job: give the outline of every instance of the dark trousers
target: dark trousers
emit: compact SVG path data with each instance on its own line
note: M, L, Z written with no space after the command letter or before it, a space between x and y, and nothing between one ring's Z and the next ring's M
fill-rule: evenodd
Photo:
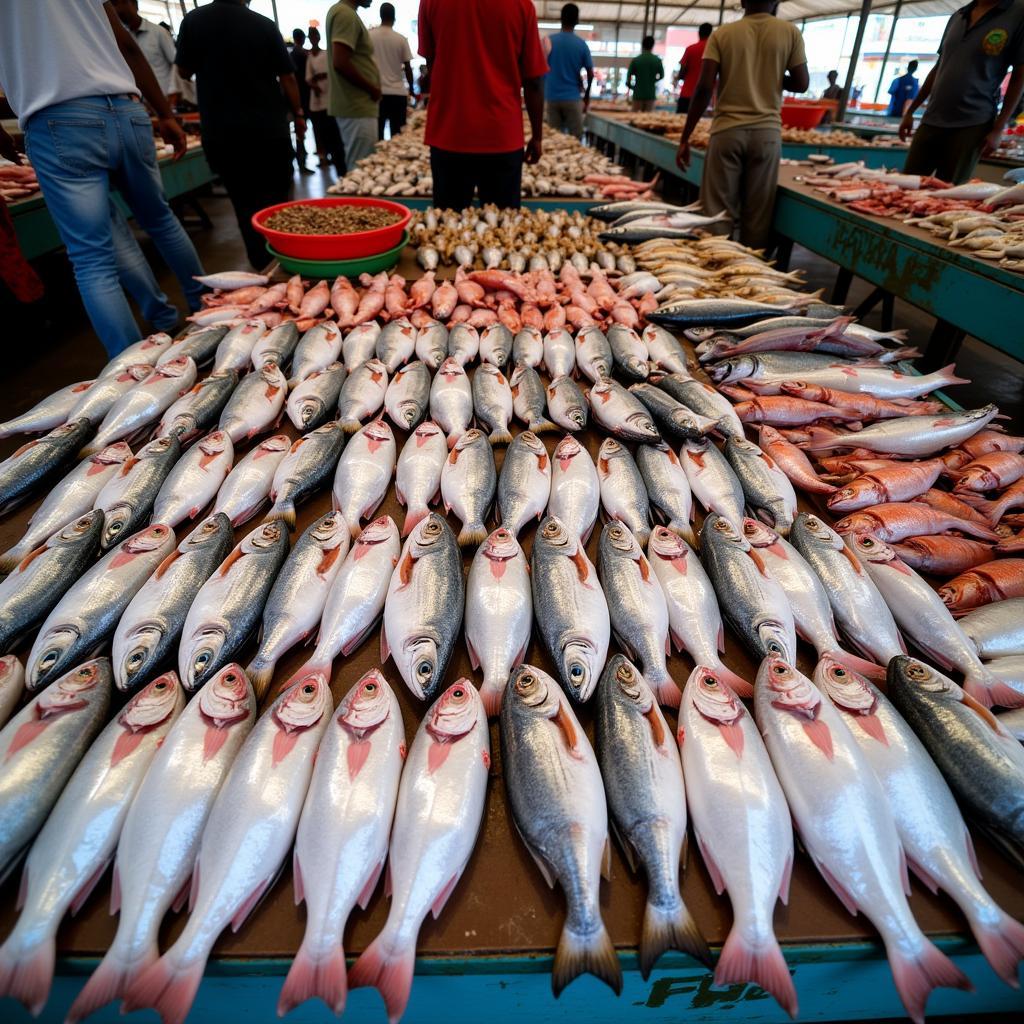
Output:
M431 168L433 179L433 200L435 208L461 210L471 205L475 191L479 190L480 204L493 204L502 208L519 208L521 204L521 190L523 155L523 149L502 153L458 153L431 147Z
M914 132L904 167L904 173L930 175L953 184L963 183L971 177L978 161L985 138L991 129L991 122L979 125L959 128L944 128L921 123Z
M245 144L228 140L204 141L204 149L211 167L219 176L231 200L249 261L255 268L263 268L269 261L264 238L251 226L252 215L265 207L286 201L290 198L293 182L291 140L287 137L257 142L250 140Z
M691 101L691 97L678 96L677 100L676 109L676 114L683 114L688 113Z
M336 119L325 111L311 112L310 116L318 153L324 154L331 162L339 175L344 175L346 168L344 149Z
M408 98L404 94L400 96L394 95L382 95L379 101L378 124L378 136L380 140L384 139L385 124L390 124L390 132L392 137L402 130L406 122Z

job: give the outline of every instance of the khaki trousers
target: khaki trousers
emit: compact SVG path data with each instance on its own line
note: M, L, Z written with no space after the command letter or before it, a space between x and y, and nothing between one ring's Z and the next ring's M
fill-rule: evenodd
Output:
M781 133L776 127L737 127L712 134L707 150L700 193L701 204L706 214L712 215L725 211L729 219L711 227L718 233L731 234L738 227L740 241L753 248L762 248L769 242L781 154Z

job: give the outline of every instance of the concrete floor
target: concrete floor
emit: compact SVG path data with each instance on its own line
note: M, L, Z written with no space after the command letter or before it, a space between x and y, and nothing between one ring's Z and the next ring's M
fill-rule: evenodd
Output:
M6 326L5 376L13 388L7 391L11 412L26 408L60 385L89 377L104 360L104 353L85 316L64 253L56 253L38 263L47 287L47 296L32 308L0 300L0 313ZM970 337L965 341L957 361L957 372L973 383L950 389L951 396L968 408L994 401L1009 418L1007 426L1019 432L1024 430L1024 364ZM248 268L230 204L222 190L215 189L199 199L213 226L204 229L186 210L186 224L207 270ZM793 253L792 268L803 270L812 288L824 288L826 300L835 278L836 266L799 247ZM906 303L896 302L896 324L908 330L909 343L924 347L932 328L932 319ZM335 178L333 170L327 169L296 177L296 197L320 197ZM146 239L141 240L161 284L172 300L184 305L177 283ZM854 307L871 292L868 284L856 280L850 290L848 303ZM865 321L868 326L880 327L880 311L876 310Z

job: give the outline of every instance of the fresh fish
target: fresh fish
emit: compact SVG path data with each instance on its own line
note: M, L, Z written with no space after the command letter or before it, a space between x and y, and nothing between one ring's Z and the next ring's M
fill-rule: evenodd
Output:
M476 361L479 352L480 338L476 328L467 323L458 323L451 327L448 337L448 358L463 367Z
M156 367L162 367L171 361L186 357L192 358L197 366L203 365L213 359L220 342L229 329L228 325L214 324L196 329L176 339L161 352L156 360Z
M528 364L521 362L516 365L509 380L515 416L530 430L536 434L558 429L546 416L546 395L545 388L538 373ZM585 423L585 407L580 394L580 406L584 411Z
M93 430L88 420L80 419L59 426L43 437L27 442L0 464L0 513L7 513L29 498L33 491L52 478L73 459ZM86 454L96 454L108 445L94 445L94 450Z
M74 914L82 906L114 854L126 814L153 757L184 706L183 693L174 672L158 678L134 697L92 743L64 788L30 850L23 873L18 921L0 949L0 993L20 1000L33 1015L38 1015L47 1002L53 977L57 929L69 907Z
M645 200L621 200L590 207L587 214L603 221L610 222L618 221L623 216L640 212L648 213L661 212L670 214L678 211L680 207L676 204Z
M678 749L654 692L641 673L621 655L611 657L597 688L596 744L597 755L617 838L633 871L642 864L649 883L639 955L642 976L647 977L661 954L669 948L681 949L710 967L711 953L695 921L680 895L680 865L686 840L686 794Z
M541 524L534 539L531 563L535 620L549 655L556 666L565 686L576 701L585 702L593 692L606 660L611 630L608 606L594 567L588 558L578 534L569 530L559 519L549 515Z
M572 535L576 536L585 544L589 537L597 517L600 501L600 480L595 466L588 452L571 434L567 434L556 447L552 459L552 470L547 515L558 519Z
M607 336L615 365L626 379L632 382L646 380L649 370L647 343L631 328L617 323L609 327Z
M429 911L438 918L472 855L483 816L490 759L487 718L477 692L465 678L448 687L426 714L410 747L402 773L392 827L389 866L391 900L386 925L353 966L349 980L351 987L373 985L382 993L389 1019L397 1022L407 1005L413 978L416 938Z
M387 323L375 341L375 356L384 364L389 374L394 374L397 369L411 359L415 350L417 331L406 317L402 317Z
M429 700L439 691L460 629L465 600L461 555L454 535L441 515L430 513L412 532L404 543L398 564L391 575L384 607L383 629L381 635L381 663L393 656L400 674L414 696L421 700Z
M345 959L342 943L346 922L356 903L365 909L384 867L406 750L404 729L400 705L383 675L374 668L361 677L342 699L318 749L314 769L296 835L293 871L297 902L304 899L307 906L306 932L279 997L278 1012L281 1016L310 998L320 998L338 1015L343 1011L347 994Z
M862 912L880 932L900 998L911 1020L923 1024L926 999L935 986L969 988L969 980L922 933L907 904L906 864L898 833L881 785L839 713L807 678L778 657L767 657L760 667L755 688L755 715L803 843L827 883L850 913Z
M236 370L224 370L211 373L196 384L166 410L155 432L157 437L168 435L176 435L183 446L200 435L216 422L240 380Z
M650 324L644 330L641 336L641 343L645 346L650 364L660 370L684 378L690 377L685 350L671 333L656 324Z
M213 372L233 370L241 374L249 368L253 351L256 344L267 332L267 327L262 319L257 318L244 321L228 331L218 344L214 361Z
M64 595L93 563L99 550L103 526L103 514L98 511L91 511L53 534L24 558L0 584L0 651L10 651L44 619Z
M178 669L183 685L192 693L234 657L256 627L273 584L288 554L289 543L287 531L277 522L268 522L249 533L234 549L200 588L187 612L178 651Z
M347 373L341 363L336 362L323 369L313 372L295 387L288 395L286 402L286 411L289 419L297 430L304 432L315 429L334 417L337 409L340 392Z
M666 392L678 402L690 409L696 415L714 423L714 428L725 437L734 436L738 438L745 438L743 426L732 405L712 386L702 381L694 380L676 373L651 374L650 382Z
M380 324L374 320L356 326L345 335L342 345L342 361L350 373L356 368L375 357L376 343L382 329Z
M244 456L231 471L217 493L214 512L222 512L226 514L234 527L241 525L253 516L268 499L276 469L290 447L290 442L286 434L278 434L266 439Z
M20 702L24 692L24 667L15 655L6 655L0 658L0 729L6 723L11 713Z
M598 237L602 242L626 245L636 245L653 239L664 240L679 239L692 240L695 236L692 228L676 228L668 226L661 221L654 221L653 215L619 226L611 227L600 233Z
M288 365L298 344L300 335L294 321L285 321L264 334L255 344L251 353L251 362L254 369L259 370L266 362L272 362L282 368Z
M964 633L971 639L980 657L986 659L1024 655L1024 598L1012 598L996 601L970 612L958 621Z
M239 665L229 665L214 677L186 707L159 747L130 807L121 830L114 870L119 907L118 930L105 956L68 1011L68 1020L75 1023L112 1001L121 997L141 972L159 958L158 932L162 919L176 897L180 899L192 873L203 827L232 762L255 720L256 706L249 683Z
M173 340L167 333L159 332L151 335L125 348L109 360L101 370L98 376L98 380L118 374L133 364L139 364L154 365L162 354L172 345Z
M665 595L636 538L622 523L606 524L602 532L598 552L598 575L607 600L612 630L620 645L630 657L641 663L646 679L657 695L659 702L672 707L678 707L680 694L679 688L669 674L665 658L669 652L669 622Z
M296 506L310 496L317 493L334 471L345 444L345 435L340 424L332 421L301 437L293 443L276 468L270 490L271 509L267 513L267 519L284 521L289 531L294 530L296 522Z
M514 339L511 331L504 324L499 323L486 326L480 333L480 340L479 355L482 364L491 364L500 370L504 369L509 359Z
M233 545L232 525L223 514L214 514L189 534L145 582L126 607L114 631L111 656L115 682L119 689L129 691L151 678L174 654L188 610L200 588L229 554Z
M316 749L331 720L333 704L327 680L310 675L285 692L260 719L241 747L215 800L203 830L193 878L193 910L179 938L160 959L145 969L127 989L124 1002L125 1011L152 1007L167 1021L184 1021L191 1006L213 944L229 922L236 932L274 881L292 845L312 773Z
M442 469L440 487L446 511L454 511L463 525L457 541L461 547L473 547L481 543L487 535L485 520L495 497L497 477L493 454L486 438L480 430L472 429L462 435L451 450Z
M742 485L729 462L714 444L706 439L684 442L679 453L679 458L693 494L704 508L723 517L737 530L741 529L744 512L744 494Z
M943 601L951 610L960 613L996 601L1012 598L1024 597L1024 558L1001 558L989 564L976 567L947 582L938 591Z
M468 428L473 415L473 394L469 379L460 363L450 355L441 365L434 377L431 386L429 403L430 417L446 432L448 447L452 448Z
M508 381L498 367L487 362L479 364L473 376L471 387L476 418L489 432L488 439L492 445L509 444L512 439L508 427L513 414L513 395Z
M676 443L698 439L705 433L715 427L715 423L693 412L686 406L672 398L666 391L646 382L631 384L629 391L647 410L658 429L665 439Z
M892 545L893 549L904 562L912 568L929 574L951 576L974 568L993 559L997 555L990 544L959 537L940 535L909 538L905 543Z
M99 425L117 399L133 388L148 376L152 369L151 364L138 363L129 365L116 373L99 378L89 386L78 392L76 401L62 422L78 419L86 419L95 426ZM81 389L83 385L71 385Z
M692 526L692 495L686 475L677 457L669 445L660 442L655 444L640 444L636 450L636 464L651 505L670 528L691 543L695 542Z
M999 540L999 535L986 526L939 511L917 502L889 502L852 513L837 522L836 529L843 534L869 533L886 542L898 542L910 537L937 534L953 530L994 542Z
M571 377L561 376L553 379L546 389L547 405L551 421L559 427L571 431L584 430L587 424L588 416L587 402L584 395Z
M416 357L424 363L430 371L436 371L447 357L449 339L448 330L443 324L431 320L428 326L419 328L416 339L415 352Z
M607 983L618 994L622 988L621 968L600 913L600 875L607 872L610 854L605 792L598 763L588 739L559 686L546 672L525 664L513 672L502 708L499 733L507 797L517 829L546 882L553 887L557 879L567 899L567 915L556 951L552 972L552 989L556 996L578 975L589 972Z
M996 451L985 455L971 462L958 472L955 488L960 491L971 491L982 492L1005 488L1024 476L1024 457L1017 453Z
M497 489L497 499L500 521L516 538L529 520L535 517L540 520L548 503L551 490L551 467L546 447L531 431L523 431L514 439L505 455Z
M23 414L0 424L0 439L23 433L46 433L69 421L71 413L76 407L101 380L97 379L70 384L52 393Z
M742 326L768 318L788 315L792 311L793 305L776 305L735 298L715 298L711 299L688 299L670 302L649 313L647 319L654 323L677 329L697 327L708 325L725 327ZM680 237L690 237L685 231ZM673 237L649 235L648 237Z
M342 352L342 334L340 328L331 321L324 321L313 326L303 334L297 345L292 358L291 375L287 387L294 387L314 372L326 368L338 360ZM346 360L345 365L351 369L353 365Z
M746 506L761 520L769 525L783 537L787 537L797 512L796 494L789 479L757 444L741 438L728 437L723 451L743 489Z
M70 587L43 622L26 662L26 683L30 689L37 690L61 675L110 638L122 614L132 598L167 555L174 550L175 540L173 530L158 523L133 535L91 567Z
M53 682L21 709L0 732L0 748L4 770L0 775L0 879L6 878L45 821L78 763L106 721L111 693L111 674L108 659L98 658L81 664Z
M445 437L440 428L430 420L418 425L398 456L395 485L396 498L407 510L401 536L407 536L412 530L429 512L429 506L439 498L441 474L448 452Z
M923 744L887 698L870 682L827 657L819 662L814 675L815 685L831 700L881 783L911 870L932 890L942 889L954 899L965 915L980 947L995 971L1009 984L1017 986L1017 966L1024 953L1024 926L1005 913L981 884L970 836L953 795Z
M598 452L597 471L600 485L601 503L608 518L622 522L630 529L642 546L646 544L650 533L650 509L648 495L643 479L633 458L625 447L612 438L605 438Z
M802 450L783 436L777 429L767 425L762 425L759 430L759 447L770 457L795 486L808 493L832 495L838 489L834 486L822 480Z
M598 383L603 379L611 376L614 357L608 339L599 326L592 325L578 329L576 337L575 361L577 369L593 383Z
M115 441L130 437L156 422L175 400L193 387L197 376L196 363L188 356L181 356L158 366L141 382L119 397L110 408L89 445L83 447L83 455L93 454Z
M930 374L903 374L887 366L858 364L836 359L832 365L819 366L802 371L799 375L787 375L786 369L770 371L763 362L759 362L757 372L742 380L760 395L777 395L787 381L798 380L802 387L815 387L871 396L880 400L908 400L920 397L940 388L967 382L964 378L955 377L952 365ZM743 372L746 364L740 363L745 357L725 361L725 365L742 364L728 371L727 378ZM716 364L710 372L717 381L723 364ZM935 418L944 421L950 413L946 412Z
M389 416L398 428L407 431L413 430L425 417L428 410L431 381L430 371L423 362L418 360L407 363L395 373L386 390L384 401L384 406Z
M514 336L512 348L512 360L516 365L523 364L531 368L535 368L543 362L543 334L537 327L525 326Z
M757 555L751 553L751 546L725 518L716 514L708 514L700 533L701 560L718 596L723 615L757 659L778 655L791 663L795 658L796 638L793 614L784 590Z
M465 617L465 637L472 667L484 671L480 694L487 715L498 715L509 673L523 661L530 638L532 621L532 601L528 561L514 535L502 526L493 532L479 548L470 567L467 586Z
M544 351L544 365L549 377L553 379L574 373L576 368L575 345L571 334L563 328L558 328L549 331L544 337L543 343Z
M797 1016L797 998L790 974L773 929L772 918L776 901L788 902L789 882L794 858L793 836L789 808L756 723L720 671L698 661L684 687L679 716L678 738L687 790L687 803L701 854L718 895L727 890L733 912L733 923L715 968L715 985L755 983L768 992L792 1018Z
M262 367L243 378L233 392L221 413L218 423L218 429L225 431L235 444L254 437L271 428L279 421L285 405L287 386L284 375L274 362L265 362Z
M191 448L174 464L160 488L153 503L153 521L174 527L188 519L194 519L212 501L231 470L234 457L234 446L226 432L218 430L208 434Z
M590 390L588 397L595 420L608 432L625 440L648 441L662 440L660 434L646 408L635 395L613 380L607 379L596 385Z
M372 357L352 369L342 385L338 401L339 419L345 432L350 434L359 430L362 422L376 415L383 406L389 383L389 377L384 364Z
M254 285L265 286L269 284L270 278L266 275L243 271L229 271L201 276L196 276L195 280L206 287L220 291L230 291Z
M341 513L332 511L315 521L297 540L275 581L264 606L259 648L245 671L259 700L268 690L277 664L284 654L311 635L318 625L329 593L349 550L349 529Z
M363 520L370 519L385 497L396 463L396 444L391 428L381 417L363 428L350 439L337 464L333 486L333 506L342 512L349 526L353 540L361 532Z

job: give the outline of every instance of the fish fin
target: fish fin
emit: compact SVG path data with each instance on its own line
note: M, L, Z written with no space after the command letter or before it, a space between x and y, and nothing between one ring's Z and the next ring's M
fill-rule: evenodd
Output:
M383 998L388 1016L389 1024L396 1024L405 1011L410 995L415 965L415 946L396 947L383 933L375 939L354 964L349 976L350 988L369 986L376 987Z
M382 627L380 637L380 659L382 667L385 664L390 656L390 649L386 634L386 627Z
M453 874L435 899L431 907L431 912L434 919L437 920L456 886L462 873L461 868Z
M564 926L555 953L551 979L553 993L557 997L570 982L582 974L589 973L603 981L618 995L622 988L622 973L615 951L603 923L597 931L588 936L578 936Z
M486 526L482 523L468 524L464 526L458 536L458 543L460 547L477 547L487 538L487 531Z
M896 989L910 1019L916 1024L924 1024L924 1011L929 994L937 987L947 987L969 990L974 989L970 981L951 960L930 942L926 940L919 955L912 959L893 947L887 950Z
M720 895L725 891L725 885L723 877L708 847L698 831L696 835L699 848L713 885L717 894Z
M408 536L417 525L429 514L427 507L421 510L413 511L411 510L407 511L404 521L401 534L404 537Z
M912 894L908 865L908 860L905 849L901 844L900 853L900 859L899 872L903 889L905 894L909 898Z
M707 944L696 922L684 903L680 900L677 906L667 910L656 907L650 902L646 904L639 947L639 963L642 976L646 980L658 959L667 949L676 949L687 953L707 967L712 967L712 956Z
M602 852L601 877L607 881L611 881L611 845L610 838L606 835Z
M486 714L489 718L498 716L501 708L505 686L504 682L498 683L485 679L480 689L480 694Z
M237 909L230 923L232 932L237 933L251 913L259 903L276 877L276 872L259 883Z
M685 647L678 633L674 630L670 628L669 635L670 640L676 652L681 654Z
M5 576L11 573L17 567L23 556L15 547L0 556L0 576Z
M856 902L846 889L822 862L811 854L812 859L823 878L843 905L852 916L857 916L858 910Z
M633 662L639 661L634 648L628 641L613 628L612 632L615 639L629 660Z
M385 864L386 858L386 853L377 864L368 877L357 900L358 905L365 910L376 888Z
M360 647L366 638L380 622L380 615L372 623L356 636L349 640L341 649L341 654L345 657L347 657ZM333 670L333 661L325 666L324 673L325 677L329 679Z
M967 851L972 867L978 880L982 880L982 873L978 861L973 839L965 823L963 831Z
M689 833L685 833L680 848L680 867L682 871L685 871L688 863L689 849Z
M74 1024L121 997L136 978L160 957L154 945L148 949L142 958L129 963L115 956L109 951L89 978L67 1012L64 1024Z
M827 652L830 657L848 669L866 678L875 683L884 683L886 679L886 669L871 661L858 657L839 648Z
M998 922L993 924L971 921L973 933L983 954L999 977L1013 988L1019 988L1018 965L1024 957L1024 925L1000 909Z
M298 848L293 849L293 879L294 903L297 907L304 901L305 897L300 861L299 862Z
M469 637L467 635L466 640L466 645L471 665L472 671L477 671L480 667L480 661Z
M517 824L516 829L525 847L536 864L548 886L553 889L556 881L555 875L553 870L544 857L536 851L532 845L528 842Z
M113 916L119 913L121 902L121 890L119 872L116 861L112 873L111 893L109 907L109 915Z
M905 857L909 870L934 894L938 893L938 884L931 874L921 865L910 858Z
M88 899L94 889L104 874L110 862L111 858L107 858L99 865L93 873L85 882L79 890L73 900L69 908L72 916L76 916L79 911Z
M971 383L971 379L956 377L956 363L951 363L934 372L938 376L946 377L945 385L964 384Z
M21 877L19 883L19 887L16 899L16 910L20 912L23 908L27 897L28 887L28 865L26 864L22 871Z
M276 663L267 664L254 659L245 670L258 700L268 689L273 679Z
M798 1008L797 997L790 972L778 943L772 935L763 947L757 949L749 943L735 926L728 935L717 963L713 982L718 986L748 982L756 984L772 996L791 1018L796 1018Z
M159 1014L164 1024L183 1024L191 1008L203 976L205 963L201 960L182 968L172 967L166 955L149 966L128 988L124 996L123 1013L150 1007Z
M403 492L400 486L396 482L395 487L395 496L398 503L404 507L406 504L406 500Z
M778 898L783 904L788 906L793 865L793 856L791 852L787 858L779 888Z
M510 444L512 440L512 434L505 428L497 428L488 435L489 443L493 446Z
M611 818L609 818L610 829L616 840L626 860L628 866L631 872L636 873L639 869L640 863L634 846L619 828L617 823Z
M720 654L725 652L724 624L720 624L718 629L717 638L717 649Z
M35 946L14 957L6 953L0 960L0 996L8 996L21 1002L33 1017L39 1016L48 1000L52 984L55 958L55 939L48 937Z
M280 505L276 503L268 512L266 517L267 521L272 521L279 520L284 522L289 532L293 532L296 527L296 512L294 504Z
M656 684L655 689L659 703L674 709L678 709L681 703L682 693L677 683L671 677L666 674L665 678Z
M172 912L177 913L184 907L186 903L192 904L194 901L192 896L193 886L196 881L197 868L195 873L186 878L174 900L171 908Z
M344 950L339 944L323 959L314 958L303 943L300 947L282 987L277 1006L277 1015L282 1017L301 1004L313 998L320 998L337 1015L343 1012L347 997L347 977Z
M723 664L715 665L715 674L732 689L737 696L743 698L749 698L753 697L754 691L753 686L741 676L734 672Z
M528 429L535 434L544 433L555 433L560 431L559 427L551 421L547 419L540 419L530 423Z

